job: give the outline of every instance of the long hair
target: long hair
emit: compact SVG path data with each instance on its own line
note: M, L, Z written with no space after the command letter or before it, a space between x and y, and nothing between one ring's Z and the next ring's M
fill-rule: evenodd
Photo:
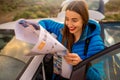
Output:
M86 0L75 0L73 1L67 6L66 11L68 10L73 11L77 13L81 16L83 21L82 31L82 33L85 27L88 22L89 16L88 11L88 7L85 1ZM63 36L62 40L62 44L66 46L70 53L71 51L72 53L72 46L75 40L75 39L74 35L70 33L68 28L65 22L64 28L62 30Z

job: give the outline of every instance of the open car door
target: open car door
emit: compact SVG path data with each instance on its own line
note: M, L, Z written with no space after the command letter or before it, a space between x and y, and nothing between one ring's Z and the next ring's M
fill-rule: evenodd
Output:
M101 79L99 80L120 80L120 76L119 78L120 72L120 43L117 43L117 44L110 46L112 47L107 48L103 51L102 51L95 55L85 60L76 66L74 68L72 73L71 78L70 80L85 80L86 75L85 68L86 70L86 65L89 63L91 63L91 66L88 68L95 67L96 69L100 67L94 66L95 65L100 62L102 61L104 64L103 71L104 69L104 74L98 71L96 72L100 73L99 76ZM91 75L93 74L88 74L92 76L90 77L95 77Z

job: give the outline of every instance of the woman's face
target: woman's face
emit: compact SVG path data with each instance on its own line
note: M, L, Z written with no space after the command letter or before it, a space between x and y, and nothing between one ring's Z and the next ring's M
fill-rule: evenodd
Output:
M73 11L67 10L66 13L66 18L65 23L67 26L69 30L69 32L75 35L80 35L82 31L83 21L81 15L80 15L77 13Z

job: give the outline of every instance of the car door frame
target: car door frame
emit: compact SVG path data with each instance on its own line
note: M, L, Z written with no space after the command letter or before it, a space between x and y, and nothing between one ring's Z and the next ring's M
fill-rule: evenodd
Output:
M92 56L89 58L83 61L82 62L75 66L74 67L71 75L70 80L74 80L72 79L76 80L80 80L78 79L85 80L85 73L86 65L90 62L102 56L107 54L112 51L117 49L120 48L120 42L118 43L113 45L107 48L106 48L102 51L101 51L93 56ZM79 75L78 77L78 73L82 73L82 75ZM83 73L83 71L84 71L84 72Z

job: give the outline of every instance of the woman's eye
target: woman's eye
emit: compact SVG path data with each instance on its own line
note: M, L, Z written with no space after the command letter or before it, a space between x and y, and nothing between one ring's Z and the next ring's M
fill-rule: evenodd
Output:
M75 22L79 21L76 19L71 20L74 22Z

